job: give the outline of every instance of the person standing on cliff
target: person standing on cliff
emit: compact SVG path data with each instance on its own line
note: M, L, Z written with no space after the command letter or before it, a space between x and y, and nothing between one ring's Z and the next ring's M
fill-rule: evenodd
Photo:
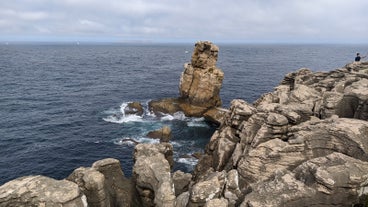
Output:
M360 54L361 53L357 53L355 58L355 62L361 62L359 61L367 56L365 56L361 57Z

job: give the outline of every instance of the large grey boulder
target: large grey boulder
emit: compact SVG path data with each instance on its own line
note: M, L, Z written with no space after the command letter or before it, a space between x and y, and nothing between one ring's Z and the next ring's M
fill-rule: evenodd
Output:
M12 206L21 207L87 207L87 203L86 198L75 183L65 180L57 180L50 178L42 176L29 176L25 177L22 177L8 182L1 186L0 187L0 207L10 207Z

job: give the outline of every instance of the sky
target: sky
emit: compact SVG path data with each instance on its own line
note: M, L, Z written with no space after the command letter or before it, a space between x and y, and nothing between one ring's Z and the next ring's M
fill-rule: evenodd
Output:
M0 41L47 41L76 42L80 41L93 42L192 42L200 40L234 43L240 42L251 43L368 43L368 0L229 0L225 1L215 0L98 0L0 0Z

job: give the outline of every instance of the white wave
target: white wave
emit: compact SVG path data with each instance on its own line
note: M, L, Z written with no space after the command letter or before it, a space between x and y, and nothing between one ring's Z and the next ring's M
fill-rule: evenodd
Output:
M161 121L170 121L174 120L174 117L172 115L168 114L166 115L162 117L161 116Z
M179 120L184 121L188 119L183 112L179 111L180 112L176 112L172 115L168 114L164 114L164 115L165 116L161 117L161 121L166 121Z
M105 118L103 118L104 121L113 123L117 123L122 124L120 123L135 122L144 122L143 117L136 115L132 114L134 115L119 116L114 114L115 115L111 115Z
M192 127L204 127L208 128L209 126L205 121L204 117L199 117L201 118L192 118L187 124L187 126Z
M195 158L189 157L191 158L180 158L176 159L176 162L181 163L188 165L195 166L198 162L199 161Z
M114 144L118 145L122 145L135 146L136 144L135 140L134 139L126 138L121 138L123 139L116 140L115 139Z
M187 126L192 127L203 127L208 128L209 127L207 123L203 122L197 122L191 121L187 123Z
M120 107L120 111L124 117L125 115L125 109L128 105L129 102L125 102L121 104Z

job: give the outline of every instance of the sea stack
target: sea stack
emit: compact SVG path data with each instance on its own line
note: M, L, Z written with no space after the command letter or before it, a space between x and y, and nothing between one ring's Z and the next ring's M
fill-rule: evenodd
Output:
M222 70L216 67L219 49L219 47L208 41L200 41L195 44L194 53L193 51L191 62L184 65L184 69L180 79L179 89L180 97L176 98L168 98L149 102L150 110L157 114L162 113L167 113L172 114L176 112L181 111L188 116L202 117L207 111L216 109L215 112L222 113L222 111L216 108L222 106L222 102L219 94L222 86L222 82L224 77L224 74Z
M219 48L211 42L207 41L197 42L193 53L191 63L186 63L184 67L185 69L181 76L180 83L180 98L181 98L187 101L192 105L208 108L221 106L222 103L219 94L224 76L224 74L222 70L216 67L218 55Z

